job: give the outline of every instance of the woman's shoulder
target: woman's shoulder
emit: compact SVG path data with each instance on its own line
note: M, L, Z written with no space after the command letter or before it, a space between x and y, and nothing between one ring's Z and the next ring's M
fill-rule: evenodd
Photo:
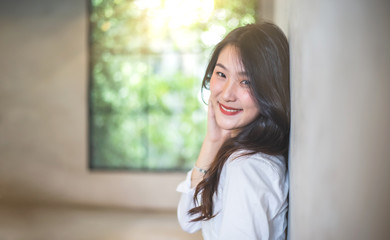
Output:
M239 151L231 155L226 164L228 169L235 171L239 171L244 173L247 172L255 171L259 173L261 172L270 175L277 175L277 177L284 177L287 173L287 166L286 161L284 157L280 155L271 155L259 152L253 154L249 154L245 151Z

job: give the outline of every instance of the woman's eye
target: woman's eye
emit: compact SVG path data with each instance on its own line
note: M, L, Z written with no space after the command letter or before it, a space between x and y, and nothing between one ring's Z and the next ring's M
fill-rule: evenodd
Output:
M226 78L226 75L224 73L220 72L216 72L217 75L223 78Z
M244 80L240 82L241 84L245 86L249 86L250 85L250 81L248 80Z

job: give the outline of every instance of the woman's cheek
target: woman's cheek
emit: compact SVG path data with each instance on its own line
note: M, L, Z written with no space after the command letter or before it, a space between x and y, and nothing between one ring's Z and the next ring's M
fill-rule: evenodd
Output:
M210 89L211 95L216 95L220 90L221 86L219 85L222 85L218 83L218 79L215 79L213 76L210 80Z

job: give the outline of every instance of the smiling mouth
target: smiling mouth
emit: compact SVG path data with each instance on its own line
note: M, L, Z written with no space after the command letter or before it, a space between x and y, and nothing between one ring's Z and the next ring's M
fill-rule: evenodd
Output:
M241 112L243 110L241 109L231 108L221 104L220 102L219 105L219 106L222 113L226 115L235 115Z

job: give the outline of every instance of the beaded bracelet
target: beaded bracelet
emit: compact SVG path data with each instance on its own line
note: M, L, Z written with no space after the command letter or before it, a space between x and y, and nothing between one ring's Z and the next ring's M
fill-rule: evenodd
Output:
M195 164L193 168L195 169L201 173L205 174L209 171L204 169L197 167Z

